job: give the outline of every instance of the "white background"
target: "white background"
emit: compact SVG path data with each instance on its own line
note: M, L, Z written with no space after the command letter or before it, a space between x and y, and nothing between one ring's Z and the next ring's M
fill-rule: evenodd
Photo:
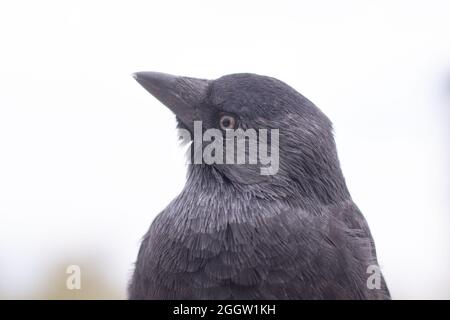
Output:
M183 187L185 174L184 157L176 138L174 118L169 111L141 88L130 75L134 71L150 70L211 79L234 72L251 72L273 76L288 83L319 106L334 122L338 149L344 173L354 200L366 216L376 241L380 263L394 298L450 298L449 136L450 78L450 3L446 1L199 1L6 1L0 3L0 298L43 297L50 286L63 286L65 265L81 263L84 274L94 274L123 297L140 241L154 217ZM92 296L103 298L116 297L109 290Z

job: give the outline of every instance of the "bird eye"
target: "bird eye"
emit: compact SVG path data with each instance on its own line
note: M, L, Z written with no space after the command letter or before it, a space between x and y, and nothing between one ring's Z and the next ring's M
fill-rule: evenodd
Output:
M220 122L219 122L221 129L225 130L234 129L236 124L236 122L235 118L229 115L224 115L220 118Z

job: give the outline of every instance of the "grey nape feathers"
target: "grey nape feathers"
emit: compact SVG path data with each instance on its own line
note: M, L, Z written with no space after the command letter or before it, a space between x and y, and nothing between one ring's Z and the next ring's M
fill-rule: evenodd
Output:
M316 106L292 88L277 79L253 74L233 74L214 80L179 77L153 72L141 72L133 75L141 85L175 113L180 127L193 132L193 121L202 121L204 129L224 127L224 115L229 117L225 124L246 129L279 129L279 169L275 175L260 175L260 163L252 165L189 164L185 188L155 219L143 239L129 288L129 298L134 299L390 299L389 293L381 273L373 274L370 270L379 272L374 243L365 219L351 198L340 168L330 121ZM371 284L369 276L379 276Z

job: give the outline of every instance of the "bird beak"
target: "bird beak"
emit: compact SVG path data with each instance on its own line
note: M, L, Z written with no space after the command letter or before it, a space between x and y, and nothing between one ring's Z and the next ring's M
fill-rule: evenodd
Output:
M189 128L193 128L193 121L202 119L195 119L195 111L198 106L206 96L208 85L208 80L176 76L168 74L156 72L138 72L133 74L133 76L139 84L140 84L150 93L171 110L178 118L182 122Z

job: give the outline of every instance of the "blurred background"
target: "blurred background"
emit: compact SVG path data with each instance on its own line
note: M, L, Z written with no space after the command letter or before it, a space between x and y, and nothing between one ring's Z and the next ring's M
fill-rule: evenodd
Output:
M203 78L216 78L229 73L250 72L272 76L288 83L319 106L334 121L337 144L343 170L353 198L368 220L377 246L379 261L394 299L450 299L449 135L450 81L450 1L423 1L195 1L39 1L7 0L0 3L0 298L125 299L127 285L141 239L153 219L183 187L185 175L185 158L176 138L175 120L170 112L140 87L131 76L131 72L149 70ZM81 267L81 290L68 290L66 269L70 264Z

